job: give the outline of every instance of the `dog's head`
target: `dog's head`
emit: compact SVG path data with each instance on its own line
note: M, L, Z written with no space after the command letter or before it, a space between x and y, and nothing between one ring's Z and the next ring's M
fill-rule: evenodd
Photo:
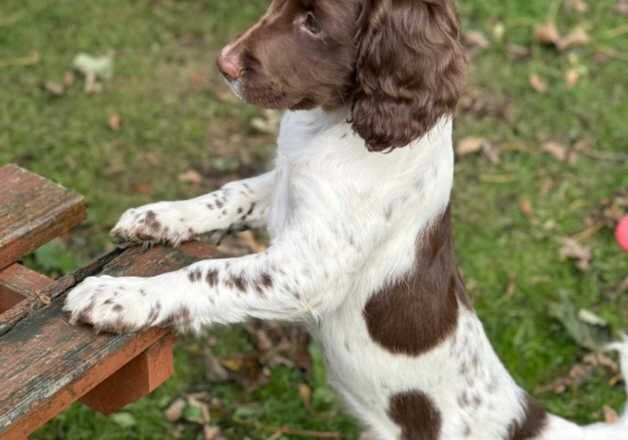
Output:
M403 146L424 135L443 116L454 112L461 88L465 61L454 0L273 0L266 14L253 26L223 49L218 59L218 66L236 93L252 104L275 109L307 109L320 106L327 110L348 106L352 109L351 117L354 130L363 138L369 150L382 151Z

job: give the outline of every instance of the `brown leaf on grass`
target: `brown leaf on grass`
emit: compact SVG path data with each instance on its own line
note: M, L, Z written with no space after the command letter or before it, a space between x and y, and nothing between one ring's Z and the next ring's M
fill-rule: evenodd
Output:
M567 10L579 13L584 13L588 11L589 7L587 3L583 0L565 0L565 6Z
M535 41L541 44L548 45L552 45L557 46L561 39L560 34L557 28L555 23L550 22L539 25L537 25L534 30L534 37Z
M616 422L619 418L617 413L614 409L607 405L604 405L603 410L604 417L604 421L607 423L612 423Z
M522 213L530 220L532 220L535 216L533 207L531 201L528 199L521 199L519 203L519 208Z
M541 93L545 93L548 89L548 84L536 73L532 73L529 77L529 82L532 87L536 92Z
M167 421L171 422L175 422L181 419L184 410L187 404L183 398L178 398L168 406L168 407L164 412L164 416Z
M491 163L496 164L500 163L500 150L501 149L484 138L469 137L461 140L456 147L456 152L459 157L461 157L475 153L480 152L480 151L488 158Z
M506 47L506 52L509 58L515 60L520 60L525 58L530 55L530 50L526 47L518 45L512 44L507 44Z
M464 156L481 151L484 143L487 141L483 138L468 137L461 140L458 144L456 148L456 153L460 156Z
M572 238L567 237L562 240L562 246L560 250L560 254L561 258L575 260L576 262L576 267L582 271L588 271L592 257L592 252L590 248Z
M179 175L178 178L180 182L192 184L201 184L203 180L203 179L200 173L195 170L191 169Z
M576 390L592 376L595 371L601 368L605 370L607 376L612 376L617 374L619 370L618 364L606 355L596 352L586 354L579 362L572 366L566 376L562 376L557 378L549 384L539 386L535 389L534 393L538 395L550 392L557 394L562 394L568 389Z
M562 51L572 47L577 46L586 45L590 43L591 39L587 32L581 27L575 27L568 35L558 41L557 48Z
M575 155L571 154L569 150L566 146L556 142L550 141L542 144L542 149L553 156L553 157L562 162L566 162L573 163Z
M219 359L214 355L212 350L209 344L205 344L204 349L204 361L206 374L206 378L211 382L221 382L225 381L229 379L229 374L221 364Z
M311 403L312 392L310 387L306 384L300 384L299 387L299 395L303 403L305 408L309 410Z
M63 85L56 82L50 81L46 81L44 84L44 89L49 95L57 97L62 96L64 95L65 91L64 87Z
M135 183L137 184L133 184L132 189L133 192L139 194L152 194L153 192L153 188L151 184L147 183Z
M108 124L109 128L113 131L118 131L121 129L122 125L122 120L119 114L115 113L109 116L108 120Z
M516 291L516 286L517 276L518 276L517 272L510 272L509 277L508 284L506 290L506 296L509 298L513 297Z
M161 161L159 157L156 153L152 152L146 152L144 153L139 153L138 158L142 161L144 161L151 165L155 167L157 167L161 165Z
M620 13L624 14L628 14L628 0L617 0L617 3L615 9Z
M464 43L468 50L473 54L486 49L490 47L490 43L483 33L481 31L474 30L464 33Z
M75 76L73 72L72 71L68 71L64 74L63 85L66 89L72 87L75 81Z
M573 88L577 83L580 77L580 69L575 68L571 68L566 72L565 77L565 81L568 87L569 88Z
M505 121L513 122L516 117L516 109L511 101L496 96L489 91L478 87L470 87L465 89L464 93L460 100L460 108L478 118L483 118L488 117L507 120Z
M574 46L590 44L591 38L583 27L579 26L573 29L569 34L562 38L554 22L549 22L544 24L536 26L534 32L535 41L541 44L553 46L562 51L566 50Z
M225 438L222 434L220 428L217 426L206 424L203 429L203 440L225 440Z

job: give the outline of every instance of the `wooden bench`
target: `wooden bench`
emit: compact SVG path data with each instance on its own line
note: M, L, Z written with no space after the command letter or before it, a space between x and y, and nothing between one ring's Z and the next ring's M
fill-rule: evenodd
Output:
M113 275L150 276L180 268L198 260L215 256L216 252L212 246L200 243L189 243L177 249L159 247L148 249L137 247L119 248L84 267L55 281L16 263L23 257L52 239L66 233L86 218L85 201L81 196L13 165L0 167L0 438L4 440L23 439L78 400L98 411L109 414L150 393L173 374L173 338L166 329L154 329L131 335L96 335L91 328L70 326L61 311L65 292L86 277L101 273Z

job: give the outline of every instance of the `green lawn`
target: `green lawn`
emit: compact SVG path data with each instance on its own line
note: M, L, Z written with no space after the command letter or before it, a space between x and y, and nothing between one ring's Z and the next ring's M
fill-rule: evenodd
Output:
M563 299L607 319L615 331L628 330L628 297L617 289L628 274L628 259L614 243L610 220L602 221L598 213L628 187L628 17L615 10L615 0L586 1L588 12L574 12L558 0L459 1L466 31L481 31L489 45L473 56L466 95L457 120L456 139L483 138L501 153L497 164L481 154L466 155L459 160L455 198L456 239L461 265L471 294L493 344L515 378L530 391L567 374L572 365L587 353L549 312L549 304ZM90 202L89 220L66 241L55 243L29 258L28 263L55 274L68 270L102 251L108 244L107 232L124 209L156 200L190 197L210 190L231 179L263 170L272 156L273 135L256 127L265 114L232 98L214 68L215 55L224 42L257 16L267 1L253 0L236 4L227 0L98 0L3 0L0 4L0 163L15 162L84 194ZM175 398L192 393L208 393L212 420L228 439L265 439L273 435L273 427L342 432L347 439L357 438L360 430L342 411L325 383L321 361L313 348L314 367L304 373L288 364L270 368L268 382L249 394L237 381L209 382L205 370L206 339L183 337L177 350L177 375L153 395L106 419L77 404L34 435L35 439L202 438L202 425L193 422L195 408L190 406L181 422L167 423L162 412ZM620 385L609 386L610 372L596 367L580 386L559 395L549 392L537 396L550 411L581 422L599 420L601 406L608 404L620 411L624 397ZM104 54L115 50L115 75L100 94L87 95L81 77L61 96L52 96L43 85L47 82L61 83L76 53ZM582 25L591 41L561 51L536 42L534 27L554 18L562 36ZM255 351L249 335L240 328L213 330L214 354L224 359ZM560 259L561 239L578 235L592 253L589 269L581 272L571 260ZM542 148L549 140L577 153L577 160L560 160ZM299 384L307 384L313 396L307 409L299 393ZM200 184L183 180L178 176L193 169L202 177ZM548 89L543 93L534 90L529 80L535 73ZM564 77L570 69L579 74L577 82L569 87ZM113 131L108 122L111 115L119 115L123 126ZM617 201L615 211L628 209Z

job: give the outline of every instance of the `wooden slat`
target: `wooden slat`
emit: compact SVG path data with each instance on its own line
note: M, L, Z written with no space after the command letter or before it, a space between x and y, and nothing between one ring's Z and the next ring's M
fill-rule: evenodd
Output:
M54 280L27 268L19 264L14 264L0 272L0 286L26 297L35 298L34 293L44 289L54 282Z
M8 328L23 318L36 307L38 302L36 293L41 290L45 289L53 284L54 280L31 270L19 264L14 264L0 272L0 294L11 292L22 297L22 301L14 305L7 310L3 307L0 316L0 336L6 332Z
M174 369L173 349L175 339L171 336L163 338L134 359L92 390L79 401L102 414L108 415L118 411L128 404L138 400L156 389L172 376ZM112 393L112 389L117 391Z
M0 269L6 268L21 258L52 239L66 232L83 221L86 217L85 202L82 196L44 179L15 165L0 166Z
M134 335L95 335L92 329L84 326L74 327L69 325L62 314L63 295L53 300L51 305L34 313L21 321L0 339L0 434L1 438L23 438L91 390L153 344L169 334L165 329L154 329ZM216 256L213 246L199 243L189 243L179 249L155 248L148 250L130 248L106 266L103 272L111 275L150 276L177 269L200 259Z

